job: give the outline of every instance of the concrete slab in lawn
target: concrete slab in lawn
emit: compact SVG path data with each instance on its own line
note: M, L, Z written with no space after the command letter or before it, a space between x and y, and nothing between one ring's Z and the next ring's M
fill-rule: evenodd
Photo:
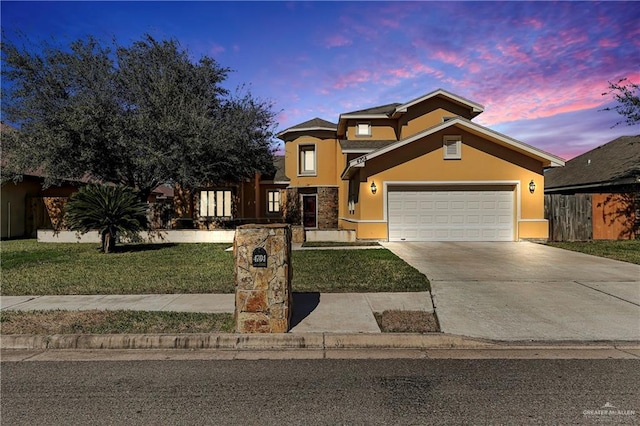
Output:
M381 333L365 294L343 293L314 293L302 294L294 294L293 328L289 332L296 333L319 332L330 331L334 333Z
M8 310L59 310L78 310L95 309L87 306L97 303L106 296L102 295L68 295L64 296L52 295L46 295L44 296L31 296L33 299L7 309Z
M396 293L367 293L366 297L370 305L373 312L383 312L387 310L422 311L433 313L433 307L430 292L422 292L404 293L398 292Z
M9 309L13 307L19 306L40 296L2 296L0 299L0 309L4 310Z
M164 307L181 295L175 294L152 294L150 295L106 295L99 299L82 307L83 310L93 309L104 310L134 310L157 311L162 311Z
M163 307L164 311L183 312L218 313L233 313L235 308L235 294L182 294Z
M640 340L640 306L572 282L501 282L493 281L471 282L459 282L439 281L432 284L434 302L442 332L482 338L505 340ZM638 283L627 283L628 286L638 286Z

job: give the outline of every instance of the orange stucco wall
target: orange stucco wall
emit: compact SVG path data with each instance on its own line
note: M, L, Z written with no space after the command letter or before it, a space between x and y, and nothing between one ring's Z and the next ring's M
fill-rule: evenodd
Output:
M448 117L461 116L468 119L472 118L468 109L454 103L441 98L433 98L410 107L407 112L398 118L398 124L400 136L400 140L418 133L428 128L443 122L443 117Z
M347 123L347 139L352 140L361 140L365 139L382 140L398 140L396 132L396 120L375 119L373 120L349 120ZM371 136L360 136L356 135L356 127L357 123L371 123Z
M491 182L518 181L520 190L514 192L514 197L520 197L515 201L514 216L514 228L517 234L514 238L546 238L548 231L544 221L543 168L540 162L479 137L457 129L447 129L447 132L440 132L407 145L387 155L369 160L359 172L359 196L355 214L345 216L358 221L379 221L379 223L356 222L357 238L368 238L387 239L387 225L385 221L384 182ZM455 134L462 136L462 158L458 160L444 160L443 155L443 136ZM537 190L532 194L527 190L531 179L536 183ZM377 194L372 194L370 187L374 180L378 189ZM341 196L341 202L347 202L346 198ZM519 218L526 221L519 223Z
M290 180L290 186L294 187L315 186L330 186L337 185L339 172L336 168L337 164L336 159L338 156L338 144L336 139L328 138L322 135L304 135L285 143L285 174ZM300 175L298 167L299 149L299 145L315 145L316 155L316 173L313 175Z

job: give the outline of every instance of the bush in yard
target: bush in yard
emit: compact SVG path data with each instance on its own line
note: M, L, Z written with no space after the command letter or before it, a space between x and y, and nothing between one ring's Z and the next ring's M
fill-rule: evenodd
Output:
M101 237L101 250L105 253L109 253L115 247L116 237L120 234L130 236L135 236L146 227L147 223L146 205L140 201L139 195L129 187L91 184L81 188L78 192L73 194L65 207L66 213L65 217L68 227L83 234L97 229Z

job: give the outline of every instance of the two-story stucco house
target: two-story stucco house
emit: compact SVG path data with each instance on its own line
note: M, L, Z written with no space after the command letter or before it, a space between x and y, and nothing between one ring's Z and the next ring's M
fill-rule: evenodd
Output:
M285 142L285 172L290 182L285 194L287 199L296 199L301 210L300 220L306 229L337 229L354 230L358 239L373 239L395 241L516 241L522 239L544 239L548 237L548 225L544 217L544 168L565 165L562 159L473 122L474 118L484 111L483 106L452 93L440 89L405 103L397 103L341 114L337 124L316 118L286 129L277 135Z

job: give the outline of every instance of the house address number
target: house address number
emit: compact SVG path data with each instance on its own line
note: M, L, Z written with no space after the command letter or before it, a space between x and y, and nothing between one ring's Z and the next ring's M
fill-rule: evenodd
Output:
M367 155L356 158L355 162L357 163L355 164L361 164L366 162L367 160Z
M266 268L267 266L267 253L265 249L261 247L260 247L253 249L252 260L253 267L260 268Z

